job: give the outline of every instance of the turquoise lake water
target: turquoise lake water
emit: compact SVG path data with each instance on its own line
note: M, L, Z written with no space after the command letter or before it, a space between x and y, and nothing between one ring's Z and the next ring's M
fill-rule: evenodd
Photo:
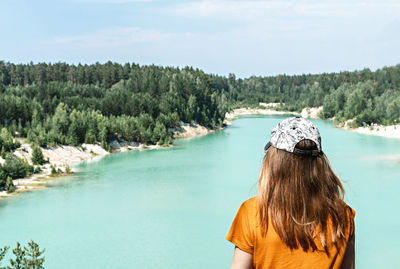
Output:
M46 249L46 268L229 268L234 247L224 238L241 203L256 194L258 174L263 154L263 148L269 138L270 131L284 116L247 116L237 120L223 131L196 138L174 141L175 147L157 150L133 151L108 155L100 160L81 164L75 176L56 180L49 183L49 188L19 195L12 198L0 201L0 246L7 245L15 246L17 240L24 244L32 238ZM314 120L322 135L322 146L334 170L343 181L346 191L346 200L356 211L356 268L400 268L398 257L400 250L400 217L396 211L400 202L400 140L363 135L334 128L330 121Z

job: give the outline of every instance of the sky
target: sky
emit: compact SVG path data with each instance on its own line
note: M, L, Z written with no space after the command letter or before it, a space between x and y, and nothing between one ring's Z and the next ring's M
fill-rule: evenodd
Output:
M16 63L59 62L90 64L97 62L103 63L109 61L123 63L132 62L144 65L150 64L181 67L192 66L213 74L226 75L233 73L238 77L332 72L360 70L364 68L374 69L400 64L400 1L370 1L366 0L318 1L297 0L293 1L253 0L191 0L185 1L147 0L0 0L0 60Z

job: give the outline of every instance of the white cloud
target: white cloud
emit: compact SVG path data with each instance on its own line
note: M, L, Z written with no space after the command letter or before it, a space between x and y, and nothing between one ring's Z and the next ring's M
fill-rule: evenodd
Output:
M378 2L340 2L336 1L312 2L303 0L291 1L212 0L202 0L177 4L168 7L164 5L156 10L163 22L167 24L172 14L179 27L174 24L168 25L168 30L158 30L152 26L144 29L136 27L113 27L100 30L91 33L57 37L50 42L49 48L57 52L58 58L76 62L85 61L91 62L112 60L121 62L130 61L143 63L179 66L192 65L213 73L225 74L233 72L240 76L264 74L334 71L358 69L367 66L371 68L399 62L400 57L396 53L399 43L397 31L400 25L400 3ZM89 0L93 1L112 1L110 0Z
M192 22L196 20L216 25L215 30L205 34L195 33L190 40L185 40L186 44L194 44L205 51L214 51L214 55L203 62L203 66L209 66L208 61L216 66L221 63L225 63L242 74L255 74L256 72L247 70L254 66L263 67L266 72L275 73L284 73L307 72L336 71L345 69L349 70L366 66L373 67L378 62L398 62L399 56L393 56L390 61L386 51L393 51L399 42L395 28L400 25L400 1L377 1L359 0L349 1L345 0L337 1L329 0L325 1L291 0L287 1L247 0L202 0L182 3L168 9L168 13ZM388 43L384 50L383 41Z
M73 45L81 47L112 47L127 46L139 43L150 43L159 42L163 40L167 39L172 35L167 33L161 33L160 31L152 30L144 30L137 27L115 27L109 28L93 33L71 36L61 37L57 37L54 39L54 43L61 44L66 44Z
M355 1L326 1L320 2L299 0L295 1L261 1L241 0L237 1L227 0L205 0L201 1L189 2L178 5L170 9L170 12L176 15L188 17L208 18L239 21L248 20L255 20L273 18L289 19L294 17L299 18L313 16L333 17L354 16L380 13L380 15L389 14L399 14L400 6L400 2L391 2L385 1L377 2Z
M311 45L313 41L324 40L334 40L361 39L365 41L383 36L380 33L392 25L398 26L400 15L400 2L391 0L387 1L374 2L366 0L344 1L346 0L336 1L331 0L323 1L297 0L280 1L272 0L202 0L178 4L167 11L175 16L190 20L200 20L209 23L215 23L218 29L225 28L222 32L235 38L240 36L256 42L269 40L273 42L281 42L285 40L309 40Z

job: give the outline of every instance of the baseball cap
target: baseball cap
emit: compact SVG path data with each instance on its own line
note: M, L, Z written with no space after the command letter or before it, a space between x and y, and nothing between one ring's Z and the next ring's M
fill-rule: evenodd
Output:
M321 143L321 138L317 127L310 121L300 117L290 117L277 124L271 131L271 136L270 140L265 147L264 151L268 150L270 146L292 153L299 155L316 157L322 152ZM296 144L303 140L310 140L316 143L317 147L317 150L302 150L295 148Z

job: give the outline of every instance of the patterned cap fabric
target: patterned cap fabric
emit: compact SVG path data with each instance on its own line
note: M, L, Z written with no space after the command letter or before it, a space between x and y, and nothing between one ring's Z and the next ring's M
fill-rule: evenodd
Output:
M272 129L271 133L270 144L276 148L287 151L293 153L297 153L302 154L303 151L295 149L296 144L301 141L306 139L314 141L316 144L318 149L318 153L321 152L321 138L318 130L316 126L310 121L300 117L292 117L284 120Z

